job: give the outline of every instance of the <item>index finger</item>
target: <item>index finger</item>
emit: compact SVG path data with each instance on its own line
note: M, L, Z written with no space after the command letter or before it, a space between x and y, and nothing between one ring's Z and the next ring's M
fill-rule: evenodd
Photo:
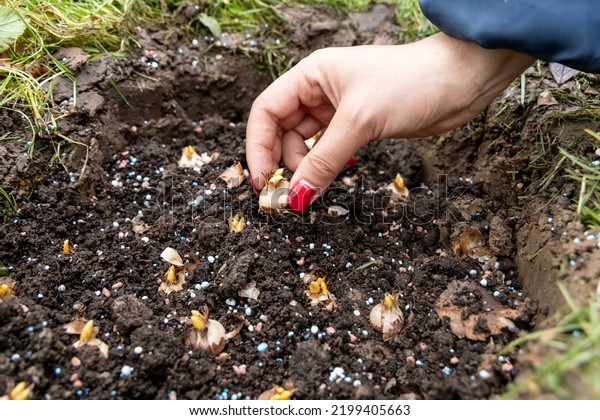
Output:
M309 108L317 106L328 100L314 76L307 68L305 59L271 84L254 102L249 117L246 132L246 153L247 161L255 189L260 190L265 185L261 175L279 166L281 155L283 134L298 124L308 112Z

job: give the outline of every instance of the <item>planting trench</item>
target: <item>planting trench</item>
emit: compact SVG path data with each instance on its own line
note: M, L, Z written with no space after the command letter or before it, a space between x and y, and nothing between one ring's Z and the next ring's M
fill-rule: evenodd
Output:
M230 190L218 176L237 160L246 168L244 150L245 120L253 99L268 83L266 75L257 71L254 60L220 50L204 52L208 44L141 32L139 54L132 60L99 59L79 70L77 106L69 103L69 84L56 85L55 99L76 112L60 121L59 129L74 139L90 146L85 173L79 176L85 148L75 146L62 156L71 173L59 168L42 172L42 165L8 166L17 146L7 144L1 170L6 182L34 178L29 198L1 230L0 260L15 283L14 297L0 302L0 396L19 380L35 384L34 398L125 398L254 399L275 384L295 388L295 399L489 398L502 392L521 370L516 350L498 358L498 350L562 305L555 283L563 253L570 242L551 232L552 226L574 237L583 231L564 196L540 213L536 202L523 198L529 179L523 174L535 148L533 117L523 115L513 93L498 99L482 117L449 134L442 149L438 139L386 140L360 150L357 164L340 175L329 190L303 214L263 215L248 183ZM205 308L230 331L243 321L244 327L217 358L186 344L190 311ZM158 288L169 266L159 256L168 245L183 254L196 253L201 263L186 280L183 290L167 295ZM369 311L389 293L397 293L406 322L402 331L388 342L369 324ZM335 312L309 305L302 276L321 268L328 274L328 287L338 301ZM65 334L64 325L78 318L93 319L109 349L107 360L93 347L73 348L77 336ZM220 156L198 170L178 168L183 147ZM399 171L412 189L408 200L394 202L385 187ZM242 233L227 232L228 218L241 211L250 223ZM593 245L568 250L593 262ZM261 292L256 299L240 297L240 292L252 283ZM347 216L328 215L331 205L344 206ZM62 254L64 240L75 243L74 254ZM502 122L517 120L521 126L506 131ZM587 289L585 275L578 275L577 290ZM49 157L53 151L40 146L39 156ZM505 105L510 111L496 117Z

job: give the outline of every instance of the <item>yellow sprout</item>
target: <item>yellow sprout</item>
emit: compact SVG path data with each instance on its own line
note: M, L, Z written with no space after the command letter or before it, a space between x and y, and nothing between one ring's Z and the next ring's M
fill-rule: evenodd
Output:
M190 161L196 152L194 147L190 145L191 146L187 146L183 149L182 154L184 156Z
M283 176L284 168L280 168L276 170L269 176L268 183L276 187L281 181L285 179Z
M94 334L94 322L95 321L91 320L86 323L81 332L79 341L83 344L87 343L93 338Z
M246 220L242 213L241 212L236 214L236 215L229 219L229 231L232 232L239 233L243 231L246 227Z
M385 308L389 310L390 309L393 307L396 301L396 299L393 295L389 294L385 294L387 295L384 298L384 304Z
M266 185L259 194L259 206L262 211L267 214L271 214L274 212L283 211L287 206L287 200L289 189L289 181L283 176L284 170L282 167L264 175L266 181Z
M169 294L174 291L181 291L185 282L186 274L191 275L200 262L199 258L192 252L184 255L192 260L185 263L183 259L175 249L168 247L163 250L160 256L164 260L170 264L169 268L165 274L165 280L161 282L160 289L168 295Z
M405 181L402 176L398 172L392 182L388 184L387 189L392 191L392 199L406 199L409 195L409 191L406 185Z
M173 265L172 264L166 273L166 281L171 284L173 284L177 282L177 268Z
M311 282L309 286L309 289L312 294L317 294L321 293L325 294L329 294L329 292L326 284L324 278L320 277L319 276L316 280Z
M190 318L193 326L196 330L201 331L205 328L208 317L208 313L202 314L196 310L192 310L191 312L191 316Z
M309 273L305 275L303 279L304 283L308 285L308 290L304 290L310 301L311 306L316 306L321 305L325 307L325 309L332 311L336 308L336 298L329 292L325 273L323 269L319 269L314 273Z
M285 388L278 385L274 385L269 389L263 392L259 395L258 400L290 400L294 393L295 393L296 389L292 387L291 383L287 383L289 384L285 384Z
M294 392L294 390L287 390L282 387L277 387L274 394L268 399L271 400L290 400Z
M27 400L30 394L34 387L34 383L28 386L25 382L19 382L7 395L0 397L0 399L5 400Z
M71 334L79 334L79 338L73 345L73 347L78 348L85 346L89 346L96 347L104 358L108 358L108 354L109 348L107 344L96 338L99 329L95 327L93 320L87 321L83 319L77 319L63 326L65 327L66 333Z
M75 251L73 244L70 240L69 241L68 239L63 242L63 254L66 255L73 254Z
M402 190L406 187L405 184L405 182L403 178L400 174L396 174L396 176L393 182L397 189Z
M321 289L321 288L318 282L316 281L312 281L309 286L309 290L311 294L316 294L320 293Z
M14 287L14 282L9 282L11 283L6 283L0 284L0 301L1 301L6 298L8 298L12 295L12 291Z

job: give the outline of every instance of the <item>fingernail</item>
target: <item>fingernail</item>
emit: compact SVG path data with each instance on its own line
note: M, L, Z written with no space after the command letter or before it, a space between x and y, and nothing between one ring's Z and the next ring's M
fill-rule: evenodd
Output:
M258 193L258 191L257 191L254 183L254 179L251 173L249 179L253 190L254 190L255 193Z
M357 158L353 155L346 163L344 167L344 170L349 168L353 166L357 161Z
M288 198L288 204L291 209L298 212L304 210L310 203L316 192L316 188L309 183L303 180L296 182L293 188L289 191Z

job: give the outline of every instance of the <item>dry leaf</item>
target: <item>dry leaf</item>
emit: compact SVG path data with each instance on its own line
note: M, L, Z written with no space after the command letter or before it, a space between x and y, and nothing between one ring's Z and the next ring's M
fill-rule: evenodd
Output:
M469 257L479 257L488 254L488 253L485 247L485 239L478 229L473 227L466 227L461 234L455 237L453 241L453 251L455 255L462 259Z
M73 321L69 323L64 325L65 331L68 334L75 334L79 335L88 321L82 318Z
M184 268L187 273L191 275L195 270L196 267L201 264L201 261L194 251L186 254L185 255L186 258L189 258L193 261L189 261L184 264Z
M560 85L566 82L576 75L579 71L559 63L549 63L550 70L556 83Z
M537 105L540 106L547 106L554 105L558 104L558 101L557 101L549 90L544 90L539 96L537 101Z
M238 292L239 297L243 297L256 300L260 294L260 290L256 287L256 282L254 281L245 286L243 289Z
M181 257L176 250L170 247L166 247L163 251L160 256L162 259L171 264L177 266L182 266L184 265L183 261Z
M344 216L348 214L350 212L346 208L339 205L335 205L328 207L327 211L328 215L335 216Z
M522 310L507 308L493 298L492 294L487 290L477 285L467 281L453 280L435 303L435 309L440 320L449 317L451 332L460 338L467 338L473 340L486 341L489 336L500 334L506 327L512 332L517 332L518 330L513 321L522 315ZM465 306L475 299L481 309L479 313L464 312L465 308L472 309L474 305Z
M224 171L219 177L219 178L223 180L227 183L228 187L233 188L240 186L244 180L244 172L243 168L239 162L236 162L235 164Z
M151 228L145 223L144 222L142 217L143 216L137 215L131 220L133 227L132 225L132 229L135 233L142 234L148 231Z

